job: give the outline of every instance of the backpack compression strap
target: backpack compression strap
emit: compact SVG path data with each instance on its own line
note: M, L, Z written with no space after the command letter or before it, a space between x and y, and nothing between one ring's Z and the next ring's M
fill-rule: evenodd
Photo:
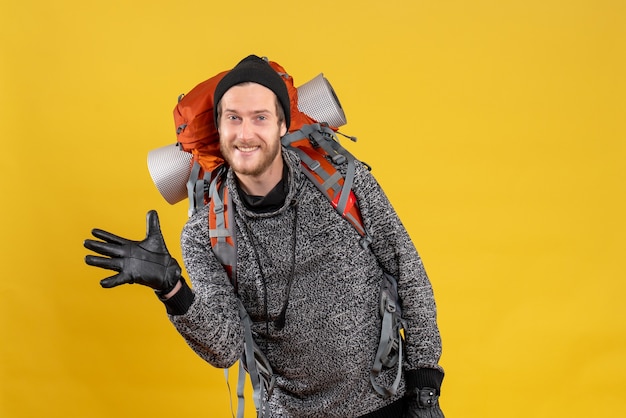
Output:
M269 411L267 403L273 391L275 384L275 377L271 365L256 343L254 341L251 328L252 322L245 308L238 298L240 316L244 329L244 351L238 365L238 375L237 396L238 400L237 411L237 418L244 418L245 414L245 387L246 373L249 374L251 383L253 390L253 400L257 414L257 418L269 417ZM229 369L225 368L224 373L227 384L229 380Z
M283 136L281 140L283 146L296 151L300 158L304 168L303 172L329 200L338 213L352 224L362 238L360 242L364 249L371 243L371 238L364 229L357 201L352 189L355 173L355 158L340 145L333 130L324 125L318 124L303 125L299 130ZM333 164L342 164L347 162L347 169L345 179Z
M370 380L373 387L381 396L386 397L394 395L397 391L401 378L402 371L403 343L402 331L404 328L404 322L402 318L402 312L397 289L397 280L391 275L384 271L380 295L380 312L382 319L381 334L375 360L370 373ZM397 367L395 379L391 385L386 387L379 384L376 380L384 367L390 368L395 366Z
M199 209L203 207L205 203L204 199L205 195L205 183L210 177L211 173L209 172L205 173L203 177L200 176L202 168L199 162L194 159L189 178L186 184L187 188L189 204L188 215L190 218Z
M228 190L225 186L225 178L226 168L222 167L216 176L214 177L209 186L208 196L209 202L209 233L212 250L218 260L224 267L237 293L236 269L237 259L236 245L232 230L234 225L234 210L232 210L232 201Z
M225 183L226 168L222 168L211 182L208 189L209 205L209 234L211 241L212 250L225 269L234 288L236 294L238 290L236 271L237 258L235 238L232 231L234 224L234 212L230 195ZM253 390L253 399L259 418L268 416L267 402L272 393L275 383L275 378L271 365L254 340L252 333L252 322L241 301L238 297L240 316L244 330L244 351L239 366L239 373L237 393L238 399L238 407L237 414L238 418L244 418L245 405L244 396L245 370L249 375ZM228 369L224 369L227 381L228 381Z
M245 404L244 396L245 376L241 371L246 370L250 376L250 380L253 388L253 399L258 418L269 416L269 412L267 403L273 391L275 384L275 377L271 365L263 353L255 342L253 338L251 326L252 322L247 312L240 299L238 299L241 320L244 327L244 352L240 361L239 368L239 374L237 394L238 396L238 418L244 418Z

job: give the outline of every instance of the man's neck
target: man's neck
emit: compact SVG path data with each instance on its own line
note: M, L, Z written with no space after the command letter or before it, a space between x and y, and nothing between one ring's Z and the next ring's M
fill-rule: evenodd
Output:
M253 195L247 194L242 187L238 187L237 191L243 204L251 211L259 213L265 213L277 211L284 206L286 197L288 193L287 187L289 174L286 165L284 165L282 178L273 189L263 196Z
M261 175L257 176L244 175L236 174L240 186L246 194L253 196L266 196L281 180L283 176L283 167L284 163L281 158L280 163L269 168L266 172Z

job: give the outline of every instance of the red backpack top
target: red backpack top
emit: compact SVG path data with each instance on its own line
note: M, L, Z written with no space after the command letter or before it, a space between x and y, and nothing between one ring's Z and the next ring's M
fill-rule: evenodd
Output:
M320 123L299 109L298 90L294 85L293 78L277 62L269 61L270 66L279 74L284 81L288 91L290 100L291 122L288 134L282 138L283 146L296 150L302 161L303 171L311 180L328 198L341 215L353 224L357 230L363 237L367 235L364 230L355 197L351 190L354 167L354 157L340 145L335 134L338 128L329 126L325 123ZM192 167L187 186L190 203L190 215L200 208L211 203L210 186L212 181L226 164L219 148L219 136L214 119L213 97L216 86L228 71L223 71L196 86L186 95L181 95L173 111L178 143L183 150L192 153ZM348 172L345 177L336 175L337 170L334 164L340 164L348 160ZM216 183L214 190L221 189ZM210 217L216 216L211 209Z
M181 95L173 111L177 140L183 150L192 153L194 162L198 162L202 169L200 175L205 172L214 172L216 168L223 164L224 160L219 149L219 136L214 119L213 99L215 89L220 80L229 72L223 71L197 85L187 95ZM297 89L294 85L293 78L286 73L283 67L270 60L269 65L284 79L290 98L291 124L289 132L297 131L304 125L317 123L314 119L299 110Z

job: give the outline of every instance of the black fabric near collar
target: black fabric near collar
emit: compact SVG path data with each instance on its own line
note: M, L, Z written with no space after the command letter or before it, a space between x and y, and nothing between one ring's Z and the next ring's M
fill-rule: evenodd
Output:
M288 181L288 169L287 164L283 164L283 171L281 180L277 184L267 195L263 196L250 195L243 191L241 187L236 187L241 200L248 209L254 212L261 213L266 213L278 210L284 205L287 193Z

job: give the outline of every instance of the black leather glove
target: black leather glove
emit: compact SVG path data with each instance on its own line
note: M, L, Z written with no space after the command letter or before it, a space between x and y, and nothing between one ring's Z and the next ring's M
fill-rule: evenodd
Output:
M405 396L408 402L408 408L404 418L444 418L443 412L440 410L438 399L439 397L437 389L427 388L420 389L411 389Z
M103 241L99 241L88 239L84 241L84 247L107 257L88 255L85 258L85 264L119 272L117 274L99 281L103 288L111 288L123 284L138 283L155 289L159 295L164 295L172 291L181 278L181 268L175 259L170 256L162 235L157 212L153 210L146 215L147 227L146 239L139 241L132 241L99 229L92 229L93 236Z

